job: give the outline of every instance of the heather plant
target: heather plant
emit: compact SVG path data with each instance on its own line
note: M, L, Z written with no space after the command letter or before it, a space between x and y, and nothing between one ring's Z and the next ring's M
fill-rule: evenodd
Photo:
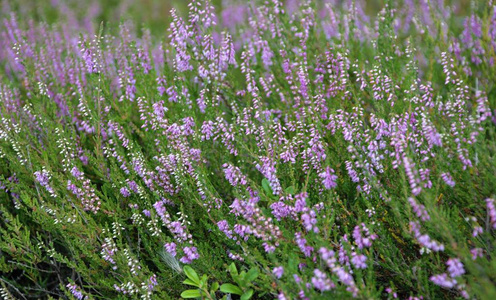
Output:
M172 9L165 19L140 25L139 3L124 1L119 12L97 2L55 1L34 11L4 0L0 35L0 295L6 299L51 298L84 299L142 298L259 299L399 298L414 299L494 299L496 295L496 203L496 4L492 1L382 1L374 14L365 0L219 1L215 2L191 0L186 9ZM122 15L121 22L111 20L109 16Z

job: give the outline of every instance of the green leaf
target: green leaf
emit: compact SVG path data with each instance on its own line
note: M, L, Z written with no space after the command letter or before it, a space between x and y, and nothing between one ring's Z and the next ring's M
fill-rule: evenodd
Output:
M212 292L210 293L215 293L219 288L219 284L218 282L214 282L211 287L210 291Z
M238 286L242 288L245 286L245 282L244 277L246 273L247 272L243 271L237 276L233 276L232 275L233 279Z
M246 300L250 299L253 295L254 291L251 289L249 289L249 290L242 295L241 294L240 300Z
M187 279L183 281L183 284L185 284L193 286L198 287L198 284L189 279Z
M182 298L197 298L201 297L201 293L200 290L186 290L182 292L181 295Z
M287 193L293 195L295 194L295 190L294 186L290 186L286 188L285 191Z
M238 286L228 283L227 284L223 284L220 286L220 290L225 293L235 294L238 295L242 295L243 293L243 292Z
M246 272L245 271L241 271L241 273L239 275L240 278L243 279L244 279L244 278L246 274Z
M247 283L250 282L254 281L259 275L259 272L257 268L251 268L247 273L244 279Z
M238 276L238 271L235 264L233 263L231 263L230 267L229 265L229 270L232 276Z
M183 268L184 272L188 278L198 286L200 285L200 280L197 274L191 267L187 266L186 266Z
M274 194L273 193L270 187L269 181L265 178L262 181L262 186L266 193L270 195Z
M206 285L208 278L206 274L204 274L201 279L200 283L200 287L202 287Z
M292 271L290 272L295 272L297 270L298 266L298 261L300 261L296 258L294 253L291 253L288 262L288 270Z

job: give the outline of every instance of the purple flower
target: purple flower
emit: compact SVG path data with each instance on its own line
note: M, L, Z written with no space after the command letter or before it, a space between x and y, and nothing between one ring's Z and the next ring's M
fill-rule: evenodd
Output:
M319 177L322 179L322 183L326 189L331 189L336 187L337 185L336 181L338 176L334 175L334 170L329 167L327 167L325 171L319 174Z
M365 269L367 266L366 262L367 258L366 256L362 254L358 254L355 252L352 253L352 258L351 260L355 267L362 269Z
M408 200L414 212L417 216L417 217L423 221L426 221L430 219L430 217L426 210L424 205L417 203L414 198L410 197L409 196Z
M272 208L272 213L277 220L279 221L283 218L287 217L288 216L292 214L293 208L285 204L284 202L280 201L278 202L276 202L270 205L271 210Z
M429 249L436 252L440 251L444 251L444 245L438 242L431 239L429 235L425 234L421 234L420 230L420 226L419 222L410 222L410 232L414 234L415 237L421 246Z
M454 258L450 259L449 259L446 264L448 265L448 271L451 277L455 278L456 277L463 275L465 272L463 264L461 263L459 259L456 258L452 259Z
M75 178L80 179L82 178L83 174L77 167L73 167L71 171L71 173Z
M473 248L475 249L471 249L470 251L472 255L472 259L475 260L479 257L483 257L483 250L480 248Z
M311 280L311 281L315 288L321 291L326 291L330 290L335 287L334 283L327 277L327 275L318 269L315 269L313 273L314 273L314 275Z
M411 159L406 156L403 157L403 162L405 169L406 174L412 191L412 194L416 196L420 194L421 191L420 180L418 173L415 167L415 163L413 163Z
M157 76L156 82L157 80L157 90L160 96L162 96L166 90L166 81L164 77L162 76L158 77Z
M270 67L272 64L272 59L274 56L274 54L270 48L267 42L268 41L262 41L262 60L265 67Z
M313 247L309 246L306 245L307 242L305 238L303 238L301 233L300 232L296 232L298 233L295 233L296 242L301 251L303 252L306 257L310 257L312 252L314 251Z
M347 272L346 271L344 268L340 267L335 267L333 270L333 272L337 275L341 282L348 286L355 286L354 280L351 274Z
M116 264L115 259L114 261L113 257L118 250L117 247L114 242L113 239L109 238L105 238L105 242L102 245L101 255L103 256L103 259L109 262L114 265ZM118 267L114 266L113 268L115 269Z
M317 233L319 232L319 228L315 226L317 223L316 215L315 211L311 210L307 213L305 213L301 215L301 219L303 223L304 227L306 231L310 231L313 229L314 232Z
M295 206L294 208L296 212L302 212L307 210L306 204L306 200L307 196L308 196L306 192L302 193L301 193L295 196L296 201L295 202Z
M480 226L475 226L473 229L472 237L473 235L473 237L477 237L478 235L483 233L483 228Z
M276 247L265 242L261 245L263 246L266 253L273 253L275 251Z
M446 273L441 274L435 275L429 278L435 284L442 287L450 289L454 287L456 284L457 283L455 279L450 278Z
M165 250L173 256L176 256L177 252L176 251L176 244L172 242L168 243L165 243L164 246Z
M279 267L275 267L272 272L276 277L276 278L280 279L282 276L284 272L284 268L281 266Z
M185 247L184 246L183 251L185 255L179 260L182 262L186 264L190 264L193 260L195 260L199 258L199 255L196 247Z
M85 298L78 286L70 283L66 285L66 286L72 294L76 299L81 300Z
M392 295L394 299L398 298L397 293L393 291L394 290L390 287L389 287L385 289L387 290L385 291L389 294L393 294Z
M120 190L121 195L124 197L128 197L130 196L130 192L129 191L126 187L122 187Z
M346 168L350 177L353 182L358 183L360 181L359 177L357 173L353 168L353 166L351 162L347 161L344 163L346 164Z
M219 229L220 230L225 233L228 238L233 239L233 234L232 230L230 230L228 222L226 220L222 220L218 222L217 225Z
M494 199L489 198L487 199L486 200L486 205L489 217L490 217L490 222L492 226L493 229L496 229L496 209L494 203Z
M128 184L129 188L135 193L138 193L139 192L137 183L134 181L129 181Z
M441 176L444 182L451 187L453 187L455 186L455 182L449 172L444 172L446 173L442 173Z
M176 68L178 72L183 72L188 71L193 69L189 62L191 58L186 48L187 46L189 37L191 37L192 33L184 22L182 18L178 16L174 8L171 12L173 19L170 26L172 33L170 36L171 40L171 45L176 49L175 62Z
M323 247L321 247L318 251L322 259L326 261L333 259L335 255L335 252L332 250L328 250L327 248Z
M301 278L296 274L293 274L293 278L295 282L296 283L298 284L302 282Z
M237 167L233 166L229 164L224 164L223 166L223 170L226 178L232 186L242 185L246 185L247 183L247 178L242 174L240 169Z
M160 216L166 225L167 224L171 221L167 220L169 217L165 207L163 201L158 201L153 205L159 217Z
M148 282L147 287L148 291L153 291L154 289L158 284L157 279L157 277L154 273L148 280Z
M49 182L51 178L50 173L44 169L41 171L34 172L35 177L36 181L48 191L53 196L55 196L55 193Z
M210 140L214 135L214 122L210 121L205 121L202 125L201 130L202 136L202 140Z
M282 191L282 189L279 180L276 175L276 173L275 162L270 159L271 158L265 157L261 157L262 165L258 164L255 166L257 170L261 172L269 182L269 184L271 188L274 195L279 195Z
M354 229L353 233L353 237L359 249L363 249L365 247L369 247L372 245L372 241L376 239L378 237L374 234L370 234L369 230L365 225L363 222L361 225L357 225Z

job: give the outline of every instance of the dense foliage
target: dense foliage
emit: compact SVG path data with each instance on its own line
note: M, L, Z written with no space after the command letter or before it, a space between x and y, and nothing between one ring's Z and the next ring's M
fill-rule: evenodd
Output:
M53 1L35 12L4 2L0 32L0 295L6 299L51 298L86 299L136 298L269 299L399 298L422 299L462 298L496 299L496 15L494 1L474 1L468 5L459 1L425 0L385 1L376 15L362 0L290 1L223 1L215 6L207 1L192 0L186 13L170 10L167 30L156 21L142 27L130 11L127 21L101 23L113 9L95 2Z

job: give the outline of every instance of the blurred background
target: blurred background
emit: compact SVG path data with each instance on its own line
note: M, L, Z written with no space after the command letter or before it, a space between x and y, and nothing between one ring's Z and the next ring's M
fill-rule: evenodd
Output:
M72 24L79 28L84 28L93 32L102 23L106 25L115 25L127 20L132 20L135 25L143 25L150 29L153 35L163 33L170 21L170 10L174 8L179 11L180 15L185 15L188 10L187 6L192 0L81 0L0 0L0 15L2 19L10 17L11 13L15 13L19 19L25 21L29 20L51 24L61 21L65 24ZM237 13L235 9L250 3L265 0L211 0L217 12L221 13L224 8L231 8L230 18L243 18L242 14ZM384 5L385 0L354 0L361 2L366 13L371 16L375 16ZM457 13L462 14L470 5L471 0L406 0L405 5L409 2L417 3L421 1L456 3ZM338 5L352 0L314 0L313 3L320 4L330 2ZM282 0L289 7L298 5L301 0ZM321 8L322 5L315 5Z

